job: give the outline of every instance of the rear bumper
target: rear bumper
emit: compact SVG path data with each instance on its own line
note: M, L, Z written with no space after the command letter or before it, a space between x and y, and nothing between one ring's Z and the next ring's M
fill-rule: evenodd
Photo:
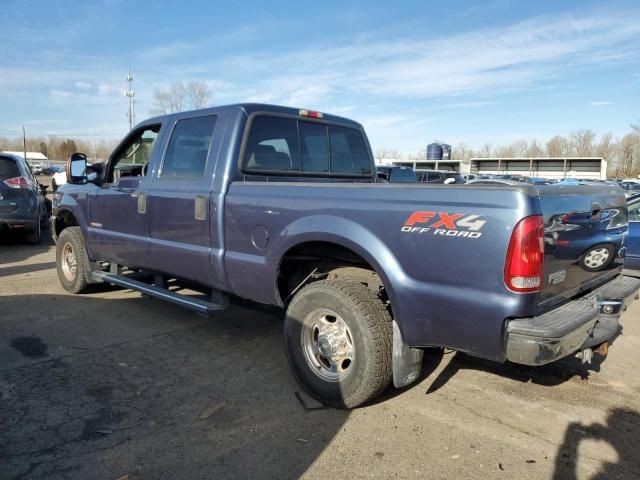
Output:
M582 349L593 347L611 339L618 331L618 319L629 303L638 298L638 291L640 287L640 279L620 275L613 280L583 297L579 298L540 316L511 320L507 325L507 359L511 362L528 365L541 365L555 361Z
M33 230L38 220L38 214L37 203L31 199L27 198L21 198L17 199L6 199L0 202L0 229Z
M24 219L20 218L6 218L0 217L0 229L22 231L29 231L34 230L37 224L35 219L33 218Z

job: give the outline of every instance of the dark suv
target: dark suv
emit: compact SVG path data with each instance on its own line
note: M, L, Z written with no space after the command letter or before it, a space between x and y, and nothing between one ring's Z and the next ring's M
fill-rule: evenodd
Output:
M42 228L47 226L47 212L44 195L41 188L30 169L22 158L8 154L0 153L0 231L16 231L25 233L27 242L35 244L40 243Z

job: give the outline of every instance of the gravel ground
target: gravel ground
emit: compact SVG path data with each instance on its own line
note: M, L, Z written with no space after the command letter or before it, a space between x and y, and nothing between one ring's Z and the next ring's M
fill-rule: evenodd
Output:
M545 479L640 478L640 369L640 301L622 316L623 330L606 357L586 367L573 357L541 369L496 364L455 353L428 352L422 379L409 390L390 391L373 404L348 412L326 409L296 392L300 391L289 372L282 347L282 312L237 301L225 312L208 318L130 291L104 287L91 294L76 296L65 293L56 279L54 245L26 246L17 238L0 239L0 478L148 479L295 478L483 478L538 478Z

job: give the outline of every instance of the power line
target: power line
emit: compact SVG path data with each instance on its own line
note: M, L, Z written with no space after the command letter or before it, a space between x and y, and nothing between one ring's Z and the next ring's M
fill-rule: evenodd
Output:
M123 137L126 133L97 133L87 134L65 133L44 133L29 131L32 136L50 136L48 137L56 136L63 137L61 136L72 137L88 137L111 136L118 136ZM22 136L22 133L0 132L0 135L7 136Z

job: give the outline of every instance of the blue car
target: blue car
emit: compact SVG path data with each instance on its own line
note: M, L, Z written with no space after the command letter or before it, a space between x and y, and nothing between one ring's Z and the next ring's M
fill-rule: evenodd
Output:
M627 243L627 249L626 256L624 261L625 273L629 275L640 276L640 194L636 194L628 198L628 207L629 227Z

